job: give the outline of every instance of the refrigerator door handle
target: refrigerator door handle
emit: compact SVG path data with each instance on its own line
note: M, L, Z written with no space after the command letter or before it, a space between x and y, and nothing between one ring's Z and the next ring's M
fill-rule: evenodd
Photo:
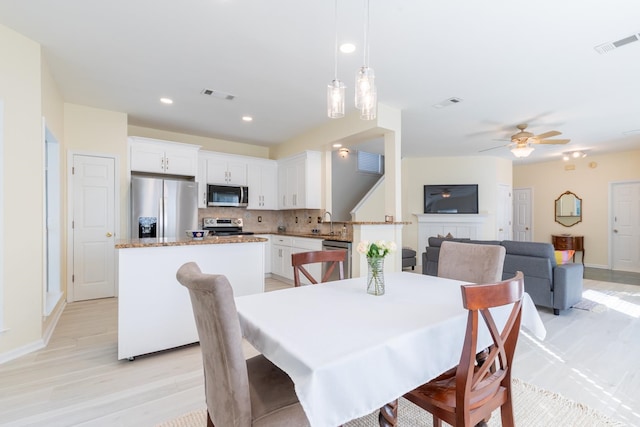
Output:
M165 224L167 223L167 219L165 215L165 211L164 207L165 203L165 197L163 196L159 198L158 203L159 230L158 237L165 237L166 230L165 229Z

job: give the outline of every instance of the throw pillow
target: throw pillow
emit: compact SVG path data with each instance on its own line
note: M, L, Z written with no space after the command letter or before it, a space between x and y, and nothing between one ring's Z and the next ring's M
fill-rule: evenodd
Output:
M565 264L570 262L570 261L574 255L575 251L573 250L568 250L560 251L556 250L555 253L556 263L559 265Z

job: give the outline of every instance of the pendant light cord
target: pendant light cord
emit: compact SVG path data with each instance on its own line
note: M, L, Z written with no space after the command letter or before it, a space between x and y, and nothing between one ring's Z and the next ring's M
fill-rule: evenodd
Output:
M334 80L338 79L337 75L338 67L338 0L335 0L334 13L334 28L335 32L334 55Z
M366 7L365 10L365 14L364 37L364 41L363 58L364 64L362 65L368 66L369 48L368 38L369 28L369 0L365 0Z

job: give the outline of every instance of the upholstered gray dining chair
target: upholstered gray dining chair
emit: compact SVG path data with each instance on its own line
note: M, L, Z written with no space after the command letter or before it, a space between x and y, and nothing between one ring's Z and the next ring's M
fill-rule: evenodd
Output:
M473 244L469 243L450 242L444 241L441 246L438 264L438 277L446 278L475 283L494 283L502 280L503 268L505 256L505 248L500 245Z
M231 285L225 275L203 274L196 263L190 262L181 266L177 273L177 280L189 290L194 315L197 327L203 359L208 427L303 427L310 426L308 420L297 398L292 381L285 373L261 355L245 360L242 347L242 335Z

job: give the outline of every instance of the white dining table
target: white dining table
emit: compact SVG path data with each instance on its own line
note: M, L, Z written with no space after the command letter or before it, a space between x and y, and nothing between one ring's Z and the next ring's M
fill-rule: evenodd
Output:
M290 376L294 384L296 393L312 427L335 427L373 412L458 364L466 328L467 310L463 309L460 285L465 282L406 272L385 273L386 293L380 297L366 293L365 277L356 278L239 297L235 299L244 338L261 353ZM525 294L523 302L522 325L540 339L544 339L546 330L529 295ZM510 306L491 310L499 326L505 322ZM491 343L487 330L479 333L480 349Z

